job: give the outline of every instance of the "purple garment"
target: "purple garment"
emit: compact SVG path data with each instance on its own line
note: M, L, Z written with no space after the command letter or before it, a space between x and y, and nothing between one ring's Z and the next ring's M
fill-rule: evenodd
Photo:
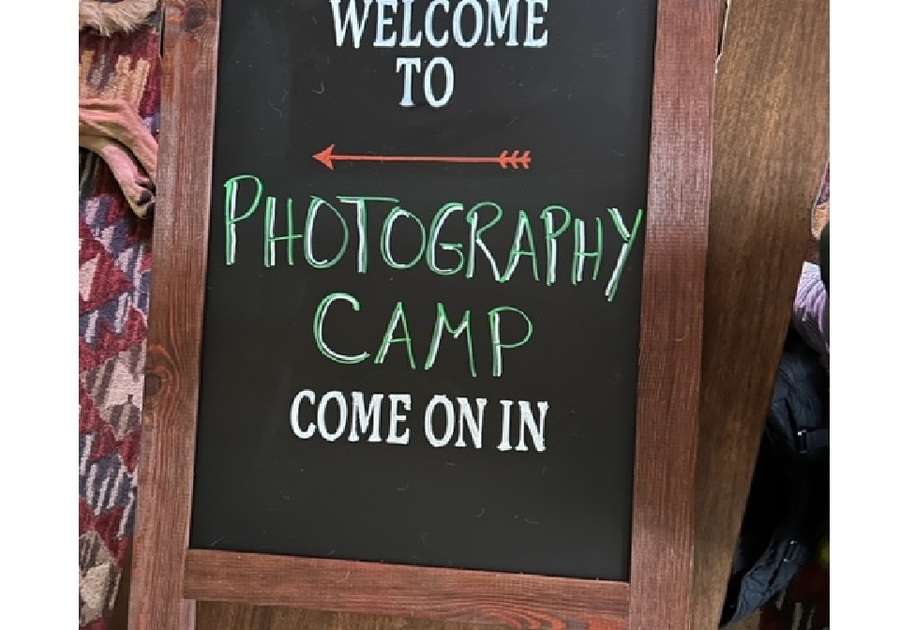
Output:
M829 353L829 295L822 281L819 266L808 262L804 262L793 304L792 323L794 327L806 343L814 350L818 352L827 360Z

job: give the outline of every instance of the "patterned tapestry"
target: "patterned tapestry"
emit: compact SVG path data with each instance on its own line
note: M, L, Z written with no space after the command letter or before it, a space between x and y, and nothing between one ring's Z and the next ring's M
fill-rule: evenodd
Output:
M123 0L119 2L81 2L83 6L107 4L120 8L130 5L138 10L135 30L126 33L121 22L108 37L89 27L81 30L79 37L79 98L92 104L92 112L116 111L92 127L89 142L82 139L79 154L79 524L79 628L86 630L107 630L124 558L133 531L135 508L134 475L138 457L151 256L150 243L152 213L141 219L123 191L138 180L146 188L144 208L152 204L153 183L136 156L142 150L134 146L133 138L154 139L159 130L159 17L154 3Z

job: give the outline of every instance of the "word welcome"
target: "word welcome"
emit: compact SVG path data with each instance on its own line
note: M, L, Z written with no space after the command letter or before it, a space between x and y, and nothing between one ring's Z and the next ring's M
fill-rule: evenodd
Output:
M465 50L476 46L493 47L499 41L510 47L544 48L548 44L548 31L542 27L551 0L426 0L424 13L414 13L415 0L362 0L362 4L356 0L330 0L333 22L335 46L342 47L348 41L357 50L367 41L375 48L419 48L426 44L435 49L441 49L452 43ZM415 107L414 79L421 74L425 101L432 107L441 109L451 101L455 86L455 72L449 59L443 55L424 60L421 56L398 56L395 65L395 72L402 75L402 93L399 103L401 107ZM436 91L436 78L442 83L442 93ZM373 13L372 28L368 28Z
M560 267L567 266L569 282L574 286L586 281L586 267L590 265L589 280L601 280L606 221L610 222L621 244L615 262L606 279L604 294L609 303L613 300L643 219L643 209L637 209L629 227L618 208L606 208L606 218L601 214L588 221L577 216L561 204L547 204L535 213L519 209L510 243L501 256L486 243L487 232L498 229L505 212L502 206L492 201L483 201L467 206L457 201L446 202L426 219L404 207L398 198L360 195L337 197L337 204L312 194L299 221L292 197L282 200L268 195L263 203L263 182L254 175L237 175L224 183L225 265L234 265L238 257L238 231L263 206L263 228L250 237L263 240L263 266L272 267L279 264L277 245L285 247L283 262L292 267L297 259L297 244L301 244L303 260L314 269L328 269L349 259L351 242L355 240L355 273L368 273L373 248L379 254L381 262L391 269L404 270L423 265L436 275L474 277L480 259L493 281L507 283L516 272L530 274L535 281L551 286L558 282ZM335 250L323 253L316 247L320 232L332 231L337 227L340 242ZM406 223L403 235L407 246L413 241L413 255L403 260L395 250L398 226ZM377 239L370 239L370 230L375 208L389 208L377 228ZM468 234L466 240L449 240L442 236L451 227ZM564 239L572 245L569 260L559 260L558 252ZM285 232L276 233L276 218L281 213Z
M333 442L343 439L349 442L358 442L364 439L368 442L406 445L410 443L412 431L407 424L413 401L410 393L376 393L368 396L358 391L349 392L329 391L319 399L315 391L304 389L297 393L293 399L289 414L291 430L299 439L308 440L317 435L326 441ZM435 394L426 404L421 415L421 426L428 444L438 449L448 446L482 449L483 445L484 426L488 400L480 397L473 401L464 397L452 398L444 394ZM495 446L498 451L527 451L531 448L539 452L546 451L545 428L550 406L547 401L500 400L499 419L501 430L500 442ZM519 440L513 447L515 436Z

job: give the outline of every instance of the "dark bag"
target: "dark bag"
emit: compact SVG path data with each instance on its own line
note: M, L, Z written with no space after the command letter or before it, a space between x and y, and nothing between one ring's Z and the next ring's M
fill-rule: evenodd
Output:
M738 621L762 606L787 587L799 568L812 559L827 521L828 511L828 374L816 354L791 329L780 363L732 567L721 622L722 627Z

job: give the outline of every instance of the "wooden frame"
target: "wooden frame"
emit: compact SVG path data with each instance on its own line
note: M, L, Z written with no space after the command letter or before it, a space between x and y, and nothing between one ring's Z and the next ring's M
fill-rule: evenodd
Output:
M136 630L193 627L193 600L229 601L533 627L652 630L689 627L691 613L694 500L702 326L712 140L712 108L719 7L717 0L659 0L641 322L631 576L628 582L605 581L188 549L192 489L211 179L220 0L170 0L165 2L160 177L153 247L154 254L133 571L130 604L130 627Z

